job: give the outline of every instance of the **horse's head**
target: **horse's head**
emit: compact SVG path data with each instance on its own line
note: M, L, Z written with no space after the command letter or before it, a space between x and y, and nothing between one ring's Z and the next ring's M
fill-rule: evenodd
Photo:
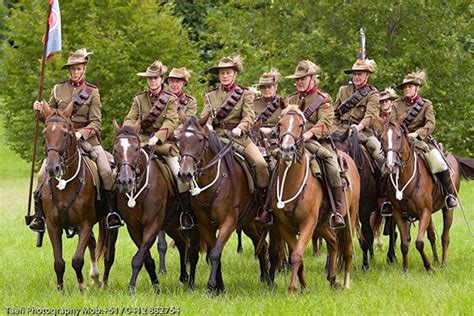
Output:
M384 124L381 137L382 145L386 157L385 164L390 173L394 173L401 165L401 159L403 152L403 146L406 145L408 146L407 133L406 127L401 123L401 120L397 120L386 118Z
M178 142L180 161L180 169L178 175L179 179L184 182L188 182L191 181L193 175L197 174L200 166L202 162L203 156L208 146L208 135L210 134L206 127L204 127L208 119L207 117L204 118L198 121L196 118L192 117L183 124L181 133Z
M284 161L291 161L301 156L304 149L304 140L303 136L306 120L303 114L297 105L287 105L285 110L282 111L278 125L278 129L281 157Z
M77 150L77 143L73 127L70 118L73 108L72 104L71 104L63 110L51 109L46 102L43 108L43 112L46 118L45 123L45 127L43 131L43 136L45 152L45 156L47 160L47 164L46 169L50 176L59 177L64 174L70 159L70 156L75 157Z
M117 173L116 180L117 186L120 192L130 192L134 189L136 182L136 175L139 171L140 155L140 140L137 132L141 122L137 122L134 126L119 126L117 122L114 119L113 124L115 131L115 137L113 149L113 154Z

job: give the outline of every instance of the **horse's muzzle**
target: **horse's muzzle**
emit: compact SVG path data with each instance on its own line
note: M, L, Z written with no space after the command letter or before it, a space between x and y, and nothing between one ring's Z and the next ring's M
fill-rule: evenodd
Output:
M180 170L178 173L178 179L185 183L189 183L192 179L192 173L188 171L184 171Z
M281 154L281 158L285 161L290 161L294 159L296 151L296 149L294 145L290 145L292 146L281 146L280 152Z
M54 163L48 163L46 167L46 171L48 172L49 176L54 177L59 177L62 175L62 171L61 164L58 162Z
M118 175L116 180L117 184L117 187L120 192L124 192L127 193L131 192L134 188L135 179L132 177L126 176L122 176Z

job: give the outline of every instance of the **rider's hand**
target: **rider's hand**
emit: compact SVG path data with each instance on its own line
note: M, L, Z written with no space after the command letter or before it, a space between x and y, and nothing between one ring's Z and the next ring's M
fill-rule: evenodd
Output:
M260 127L260 132L264 135L266 136L270 136L272 133L272 129L268 127Z
M79 132L75 132L76 140L79 140L82 136L83 135Z
M409 133L407 136L410 138L415 139L418 137L418 134L415 132L411 132L413 133Z
M235 137L240 137L242 135L242 131L239 127L235 127L237 128L232 129L232 135Z
M158 138L155 136L151 137L148 141L148 145L150 146L152 146L156 145L157 141L158 143Z
M314 136L312 132L310 131L308 131L304 133L303 136L304 140L306 141L310 139Z
M33 104L33 109L37 111L40 111L40 113L43 109L43 101L35 101Z
M364 129L364 125L360 123L358 124L352 124L351 127L350 133L352 133L352 129L355 128L356 128L358 132L359 132Z

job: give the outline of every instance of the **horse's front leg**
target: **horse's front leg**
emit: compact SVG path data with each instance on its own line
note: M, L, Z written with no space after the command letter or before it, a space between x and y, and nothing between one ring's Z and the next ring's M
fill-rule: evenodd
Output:
M309 213L304 215L301 219L297 218L300 224L299 227L300 235L297 241L296 246L291 256L291 260L293 268L291 273L297 272L300 284L302 290L306 288L306 282L304 278L303 254L306 247L311 239L317 223L315 218L317 218L319 213L319 210L313 213L317 215L313 216Z
M416 247L420 254L422 258L425 268L428 272L433 270L431 266L431 264L425 252L424 251L424 237L427 229L430 224L431 220L431 213L429 209L428 208L424 208L421 213L421 215L419 221L419 228L416 240Z
M96 242L94 235L92 231L88 246L89 251L90 255L90 276L93 280L96 285L100 287L101 284L100 279L100 275L99 271L97 267Z
M270 284L270 280L268 272L268 258L267 253L268 253L266 240L262 241L263 245L260 251L257 255L259 260L260 268L260 280L268 285ZM244 227L244 231L251 239L253 243L255 251L257 249L258 243L261 237L261 235L258 231L256 227L254 222L251 222Z
M48 219L51 217L47 217L47 228L49 237L52 245L54 258L54 269L56 274L57 280L57 288L60 292L64 292L64 283L63 278L65 270L65 262L62 256L62 230L58 228L61 225Z
M219 294L225 292L225 287L223 281L221 269L221 258L223 249L228 240L235 229L236 225L236 221L232 216L228 216L224 222L219 226L219 231L215 246L211 249L210 256L211 267L211 271L207 286L210 291Z
M167 246L166 235L164 231L160 231L158 235L157 250L158 250L159 258L159 272L162 274L166 274L166 269L165 258L167 250Z
M397 209L393 214L392 216L399 229L400 235L401 250L403 259L403 264L402 262L403 269L406 273L408 270L408 253L410 240L409 237L409 230L408 232L409 225L407 225L408 221L403 220L399 211Z
M106 247L104 258L104 271L102 283L102 290L107 288L110 271L115 259L115 245L118 238L118 234L119 230L117 229L109 230L105 229L104 232L106 235L105 239Z
M443 222L442 243L442 257L441 266L444 267L446 266L447 254L450 239L449 235L451 224L452 226L453 218L453 209L451 209L443 208L442 213L443 211Z
M430 218L430 222L427 229L427 235L428 239L430 242L432 250L433 255L433 259L435 263L439 263L439 259L436 244L436 237L434 224L432 218Z
M129 294L134 294L136 286L136 282L138 275L140 271L143 266L144 262L146 256L150 255L149 251L156 239L158 232L158 228L152 229L145 229L143 233L141 243L137 252L132 259L132 275L129 284ZM151 265L150 258L147 258L147 262L148 266L147 271L149 273L153 288L158 295L159 292L159 285L157 276L155 271L152 271ZM155 263L151 257L151 261L153 261L153 268ZM142 225L147 226L146 223Z
M89 245L91 239L92 231L92 225L86 222L78 228L78 234L79 238L77 248L72 260L72 266L76 273L76 277L78 282L78 286L80 291L84 291L86 289L86 285L83 278L82 269L84 265L84 255L86 247Z

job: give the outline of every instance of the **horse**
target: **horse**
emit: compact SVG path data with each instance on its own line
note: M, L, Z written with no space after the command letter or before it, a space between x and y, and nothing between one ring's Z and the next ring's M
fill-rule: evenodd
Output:
M107 246L106 241L105 210L99 203L93 177L78 146L73 125L70 119L73 109L72 103L62 110L51 109L47 103L43 107L43 112L46 118L43 133L44 146L47 163L46 170L49 175L41 188L41 197L46 220L47 231L52 245L54 257L54 269L56 274L58 291L64 292L64 283L65 261L63 260L62 233L64 229L69 237L78 234L78 244L72 260L72 266L75 270L79 288L81 292L87 287L82 273L85 249L89 247L91 264L90 275L96 284L100 286L99 273L96 262L97 258L104 254ZM103 285L106 286L112 262L105 260L105 268ZM99 239L97 245L92 229L96 222L99 222Z
M199 121L193 117L184 123L178 143L180 158L180 170L178 176L183 182L191 183L191 203L200 233L201 241L206 245L211 265L211 271L207 285L209 293L222 294L225 290L221 269L222 265L221 260L222 252L233 231L239 228L252 240L256 249L260 235L253 221L256 214L257 205L255 197L250 192L245 172L240 164L233 158L232 149L232 142L223 145L216 134L207 127L207 116ZM260 265L260 275L261 281L268 281L268 259L266 255L266 246L265 244L257 254Z
M346 194L346 207L347 213L345 217L346 227L336 231L330 228L329 221L329 203L327 194L320 180L311 175L310 164L311 157L305 149L303 136L306 118L297 105L289 105L281 114L279 124L279 147L281 152L278 166L273 177L276 177L276 188L271 188L272 196L272 207L278 232L290 247L291 269L291 279L288 292L295 293L297 285L297 276L302 289L306 288L306 283L303 271L303 253L314 233L322 237L327 241L328 255L327 278L331 286L338 286L339 284L336 280L336 256L338 260L339 269L344 264L345 275L344 280L344 288L350 288L350 272L353 250L352 238L357 218L360 189L359 175L355 164L347 154L339 152L348 166L347 175L350 189ZM270 247L270 256L273 260L279 257L271 252L277 248L271 246L276 242L272 241ZM271 260L270 276L273 282L275 261ZM278 238L273 234L272 239L278 242ZM295 237L299 232L299 238Z
M449 233L453 218L453 210L446 208L441 186L432 176L425 162L415 150L415 142L407 137L408 131L402 122L403 116L399 120L387 119L384 123L382 137L382 144L386 157L385 164L390 173L391 183L388 192L389 198L394 207L393 217L400 231L401 247L403 258L403 270L408 270L409 229L407 222L412 218L419 221L418 232L416 239L416 247L422 258L424 266L427 271L433 271L430 261L424 251L424 237L427 230L429 239L435 239L434 233L429 234L429 230L434 230L431 218L432 213L442 209L443 217L442 248L442 256L441 267L446 266L446 260L449 241ZM445 158L452 171L452 180L456 190L459 190L461 173L466 179L474 179L474 161L469 159L455 156L449 153Z
M153 159L152 153L141 147L140 139L137 133L140 126L139 120L134 126L120 126L114 120L115 137L113 150L117 173L116 182L119 193L117 197L118 207L121 215L126 223L129 234L138 249L132 260L132 273L128 288L131 295L135 292L136 282L139 271L144 264L149 275L153 289L156 294L160 293L159 281L155 269L155 262L151 255L150 251L160 231L165 231L174 239L180 253L180 281L192 288L194 286L195 270L197 263L197 251L190 251L189 258L191 265L191 277L186 272L186 241L183 235L176 229L179 225L178 213L173 209L174 206L166 180L159 167Z
M339 132L335 132L331 134L331 138L338 149L348 153L355 162L358 168L360 176L360 181L365 184L361 188L359 206L359 218L361 225L361 234L359 240L363 256L362 270L366 271L369 270L369 252L372 259L373 257L374 231L374 220L379 216L376 212L378 205L378 199L380 188L380 173L372 160L369 154L363 152L360 147L357 129L352 129L343 133ZM394 263L396 258L395 251L395 247L396 233L394 228L394 224L390 217L386 219L387 232L389 236L389 246L387 254L387 263Z

